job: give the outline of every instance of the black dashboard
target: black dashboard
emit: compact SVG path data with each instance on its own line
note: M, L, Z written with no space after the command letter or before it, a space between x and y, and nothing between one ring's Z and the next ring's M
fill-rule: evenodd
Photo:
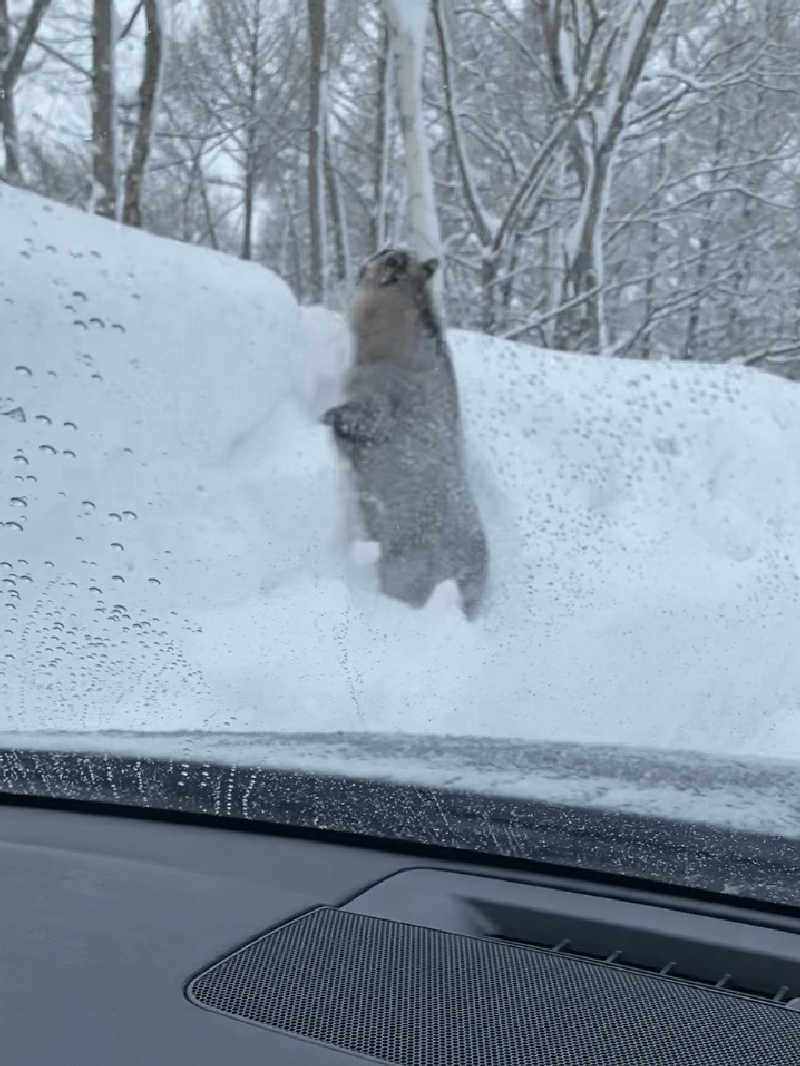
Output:
M765 909L691 892L662 892L623 880L540 871L532 864L469 861L403 846L238 827L34 805L7 796L0 806L0 1022L2 1061L17 1066L140 1066L144 1064L340 1064L368 1061L406 1066L497 1066L517 1063L538 1066L797 1066L800 1049L800 917L786 907Z

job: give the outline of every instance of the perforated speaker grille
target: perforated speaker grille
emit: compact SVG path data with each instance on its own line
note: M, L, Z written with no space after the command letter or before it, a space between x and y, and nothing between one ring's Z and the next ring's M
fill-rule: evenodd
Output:
M797 1066L800 1062L800 1014L776 1005L675 980L548 952L388 921L322 907L260 937L194 978L188 989L189 998L205 1008L400 1066Z

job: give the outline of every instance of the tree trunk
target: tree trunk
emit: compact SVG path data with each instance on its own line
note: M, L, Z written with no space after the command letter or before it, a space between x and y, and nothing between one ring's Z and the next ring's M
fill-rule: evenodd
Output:
M428 15L428 0L383 0L385 14L390 33L391 47L396 63L398 107L405 148L408 203L408 236L410 245L421 259L441 256L441 244L434 189L423 118L422 75ZM437 304L443 309L442 272L434 274L433 288Z
M567 264L564 283L560 299L561 305L567 305L567 309L559 313L554 339L554 345L557 349L571 351L596 352L599 344L598 329L598 318L596 312L596 276L593 271L591 257L584 252Z
M742 206L741 221L744 236L734 252L736 268L732 281L733 296L729 303L729 308L725 334L724 350L727 358L746 356L747 341L743 341L743 332L740 326L740 308L742 300L750 282L752 269L751 256L748 252L749 236L751 232L754 208L752 199L746 197ZM757 94L757 103L754 111L756 115L763 115L765 90L761 87ZM755 163L757 156L752 150L746 154L749 160ZM782 329L778 328L778 336L782 334ZM741 326L746 324L746 319Z
M503 327L507 324L513 297L516 272L521 258L520 254L523 242L523 230L516 229L513 236L507 274L502 283L501 290L501 304L503 312Z
M281 194L287 223L289 246L288 251L291 270L291 285L297 302L302 304L304 296L304 290L300 248L300 241L297 230L296 221L297 210L296 205L296 196L291 196L283 183L281 183ZM296 189L293 182L292 191Z
M657 29L668 0L645 0L634 11L623 34L612 33L605 38L600 55L595 60L575 27L564 21L560 5L556 5L547 24L548 56L554 84L561 97L573 104L577 89L576 72L588 75L595 65L600 78L594 89L599 106L592 107L590 116L576 117L572 145L581 189L577 220L566 235L561 303L571 307L559 317L556 333L558 347L594 351L605 349L609 343L604 312L604 260L603 231L616 151L624 134L626 112L638 84ZM603 22L593 5L588 14L591 20L590 40L604 35Z
M204 146L202 144L198 146L196 158L196 170L199 192L203 209L206 226L207 236L212 250L219 250L219 242L216 230L216 226L208 192L208 186L202 168L201 154Z
M324 161L327 198L330 209L330 216L335 245L337 277L340 282L346 282L350 275L347 227L344 206L331 144L329 130L325 130Z
M325 302L325 236L326 232L324 194L324 115L326 20L325 0L308 0L308 23L310 50L309 100L309 142L308 187L310 243L311 302L317 304Z
M649 224L649 234L647 254L647 277L645 285L645 301L641 357L646 360L651 360L653 352L653 339L651 323L655 308L656 278L656 269L660 252L661 230L658 220ZM650 181L651 186L656 192L650 203L652 209L657 211L661 203L660 186L666 175L667 136L663 130L659 139L656 170ZM678 42L678 33L673 33L670 51L670 65L675 66L677 58Z
M12 184L18 184L21 178L17 148L17 137L13 89L7 82L6 72L11 52L10 24L7 7L7 0L0 0L0 124L2 124L5 161L3 173L6 181Z
M696 358L696 349L702 309L702 291L708 270L713 226L714 189L718 183L726 130L726 119L725 112L721 106L717 109L714 154L709 180L710 186L707 198L705 216L703 224L695 278L695 294L688 312L683 358L689 360Z
M182 198L182 240L187 243L191 243L196 235L196 229L191 223L191 202L198 170L197 161L193 160L191 167L189 169L189 177Z
M9 184L18 185L24 184L19 159L18 134L14 102L14 91L12 87L7 89L0 87L0 123L2 124L5 161L3 172L5 179Z
M255 7L255 20L250 39L250 54L248 58L247 120L245 159L244 212L240 257L244 260L252 260L252 237L255 193L257 185L258 149L258 140L257 131L258 119L261 31L261 7L258 2Z
M14 90L23 65L50 0L34 0L12 50L11 43L11 26L8 10L7 0L0 0L0 123L2 127L5 159L4 172L6 180L12 184L23 184L14 101Z
M142 79L139 90L139 120L129 166L126 174L124 195L123 222L134 227L142 227L141 198L143 178L150 150L158 88L160 80L163 42L158 0L144 0L144 7L146 23L145 49Z
M372 249L377 250L384 246L386 239L387 178L389 148L389 137L391 109L390 80L391 71L390 52L390 39L388 29L384 23L382 39L379 52L376 76L377 86L377 99L375 137L375 164L373 180L373 195L374 211L370 221L370 238Z
M112 219L116 217L117 210L114 79L113 0L93 0L92 46L92 180L91 207L94 213Z
M603 231L612 170L612 161L619 134L613 135L591 156L586 158L588 178L579 209L580 221L568 236L562 302L565 304L580 297L584 298L559 317L558 348L596 352L607 346L603 309L604 262L603 247Z
M254 181L252 162L248 159L246 166L244 190L244 212L242 234L242 240L240 252L240 258L249 261L252 257L252 229L253 219ZM248 141L250 135L248 131Z
M256 73L251 67L250 103L248 123L246 133L244 188L243 193L243 219L240 258L248 261L252 259L252 239L254 200L256 183L256 136L255 99L258 91L254 89L253 80Z
M499 258L498 252L493 254L490 250L485 250L481 265L481 329L488 334L494 333L496 325L496 284L498 272Z

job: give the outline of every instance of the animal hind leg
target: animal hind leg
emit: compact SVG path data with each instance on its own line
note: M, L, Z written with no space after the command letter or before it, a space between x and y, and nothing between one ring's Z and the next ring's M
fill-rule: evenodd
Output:
M466 617L471 621L477 616L484 598L488 574L488 548L483 531L477 530L459 552L456 576L456 582L460 593L462 608Z
M383 551L379 563L379 569L382 591L386 595L415 607L422 607L429 599L436 583L433 571L433 563L430 550L419 548L401 552L395 550Z

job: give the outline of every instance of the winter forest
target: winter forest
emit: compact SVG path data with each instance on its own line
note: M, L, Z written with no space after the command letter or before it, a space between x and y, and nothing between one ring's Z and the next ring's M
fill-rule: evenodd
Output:
M445 263L447 323L551 348L651 359L735 361L800 378L800 252L795 229L800 197L800 8L791 0L466 0L0 0L0 114L3 180L130 225L262 263L281 275L301 302L340 307L354 263L387 242L412 243L414 233L437 247Z

